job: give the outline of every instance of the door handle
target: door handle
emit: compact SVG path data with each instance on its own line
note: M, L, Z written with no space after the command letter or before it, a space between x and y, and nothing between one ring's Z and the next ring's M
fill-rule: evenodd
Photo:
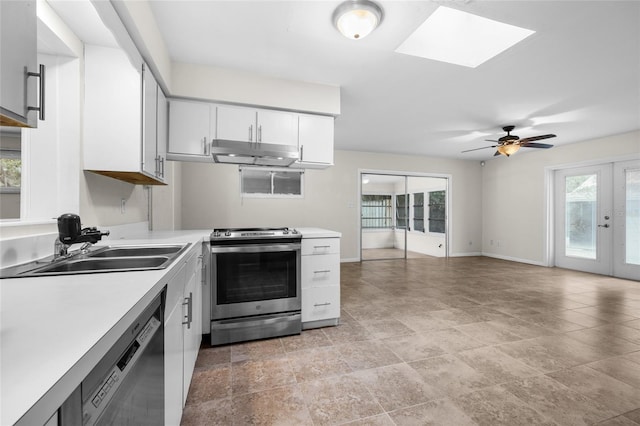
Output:
M610 226L609 224L606 224L602 225L597 225L598 227L609 228Z

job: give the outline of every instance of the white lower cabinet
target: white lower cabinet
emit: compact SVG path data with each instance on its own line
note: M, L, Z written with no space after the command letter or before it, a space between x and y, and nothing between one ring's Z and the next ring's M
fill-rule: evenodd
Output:
M201 252L197 249L192 251L178 271L168 283L167 287L165 317L165 425L171 426L180 424L182 414L202 337L201 319Z
M307 329L332 325L337 325L340 317L340 256L339 251L340 243L339 238L303 238L302 243L301 269L302 289L302 329Z

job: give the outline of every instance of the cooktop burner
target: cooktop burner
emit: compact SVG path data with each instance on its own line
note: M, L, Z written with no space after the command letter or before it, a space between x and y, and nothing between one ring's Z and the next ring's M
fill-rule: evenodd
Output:
M232 239L269 239L276 238L280 239L285 238L297 239L301 238L301 234L297 230L284 227L285 228L226 228L214 229L210 237L212 241Z

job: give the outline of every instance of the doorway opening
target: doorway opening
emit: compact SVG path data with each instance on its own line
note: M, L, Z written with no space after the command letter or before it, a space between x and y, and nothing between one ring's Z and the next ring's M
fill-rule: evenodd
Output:
M377 171L360 171L359 209L360 215L360 257L361 261L436 257L448 257L448 252L449 178L440 176Z

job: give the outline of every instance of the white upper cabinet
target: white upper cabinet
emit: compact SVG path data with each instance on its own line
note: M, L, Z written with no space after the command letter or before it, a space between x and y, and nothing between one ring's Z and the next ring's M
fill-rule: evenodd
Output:
M124 51L117 48L89 45L85 45L85 104L83 145L84 157L84 169L100 174L135 184L164 184L161 161L157 156L158 117L157 112L158 89L154 79L143 79L142 70L135 68Z
M39 83L43 89L44 82L36 76L40 71L37 67L37 35L36 0L23 0L21 1L0 1L0 39L2 58L0 65L0 125L22 127L37 127L38 112L29 108L37 108Z
M157 176L161 176L160 169L159 160L157 156L157 138L158 134L157 127L158 86L156 81L152 74L143 66L142 72L144 88L144 96L143 111L144 115L143 154L143 161L142 165L143 171L151 175Z
M324 168L333 165L334 145L334 118L329 116L324 116L305 114L299 114L298 121L298 145L300 153L300 160L293 164L292 167L309 168Z
M169 107L169 140L167 157L172 160L195 161L213 161L210 153L211 141L215 138L216 106L208 103L178 100L171 99Z
M297 146L297 125L296 114L288 112L222 105L217 105L217 134L216 139L223 140L270 144Z

